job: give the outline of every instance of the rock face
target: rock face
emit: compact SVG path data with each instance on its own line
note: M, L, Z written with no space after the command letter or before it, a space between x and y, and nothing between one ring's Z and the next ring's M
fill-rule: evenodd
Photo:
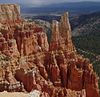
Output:
M75 51L74 45L72 44L71 33L71 28L69 23L68 14L69 13L65 13L61 18L60 22L59 22L55 20L52 22L52 37L50 46L50 50L61 50L59 49L63 50L61 49L65 50L67 47L67 51L70 52Z
M15 23L19 23L21 21L20 12L20 6L15 4L0 4L0 23L6 24L9 25Z
M22 26L20 24L20 27L16 27L16 29L14 31L14 38L16 39L18 47L18 49L21 55L28 55L34 53L36 53L42 51L48 51L49 47L47 39L46 33L43 32L42 28L38 27L40 26L35 26L35 24L26 24L28 23L24 24L24 22Z
M10 56L14 56L12 57L17 56L18 58L19 54L17 47L16 40L13 38L7 37L9 38L8 40L5 36L4 38L4 33L0 33L0 51L5 54L9 56ZM6 33L6 35L7 35L7 34ZM10 55L10 54L11 54L12 55Z
M40 97L99 97L98 78L96 74L93 69L93 67L89 60L78 54L72 42L71 35L71 29L70 24L68 18L68 13L65 13L61 18L60 22L53 20L52 25L52 35L50 44L48 43L47 36L43 29L43 27L39 25L34 22L27 22L23 21L23 22L13 26L10 26L10 30L7 25L4 25L2 22L0 23L5 26L1 29L0 38L0 91L4 91L4 90L13 92L16 91L31 92L35 90L36 90L40 93ZM19 13L18 8L16 5L4 5L5 6L4 8L8 10L18 14ZM3 12L5 12L2 7L1 6ZM14 8L14 11L12 11L12 8ZM16 20L16 16L14 19ZM10 9L11 6L11 10Z

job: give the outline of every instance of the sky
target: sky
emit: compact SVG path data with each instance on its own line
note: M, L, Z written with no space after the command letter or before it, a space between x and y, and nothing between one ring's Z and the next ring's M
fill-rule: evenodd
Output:
M49 4L59 3L66 2L72 2L85 1L100 1L100 0L0 0L0 3L13 3L26 4L32 4L36 6L39 6Z

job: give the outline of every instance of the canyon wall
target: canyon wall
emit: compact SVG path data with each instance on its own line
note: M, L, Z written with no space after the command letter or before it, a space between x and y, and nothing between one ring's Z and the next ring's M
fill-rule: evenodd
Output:
M11 25L14 23L19 23L21 21L20 10L20 6L16 4L0 4L0 23L7 24L8 25L12 24Z
M68 16L68 13L64 13L61 18L60 22L53 20L52 25L52 35L50 45L48 42L46 33L44 32L44 28L38 24L37 25L34 21L32 22L28 22L24 21L20 23L15 24L14 26L10 26L9 25L10 29L7 29L8 25L4 24L3 19L1 19L1 20L1 24L5 26L2 28L1 26L0 39L0 91L4 91L5 90L9 92L33 92L31 91L36 90L40 91L40 97L100 97L99 94L98 81L98 77L94 71L93 66L88 59L78 54L73 43L72 44L71 33L71 29ZM10 17L11 21L19 20L20 18L20 13L17 5L10 5L6 4L8 5L1 6L1 12L5 12L8 14L4 15L8 18L9 17L8 12L11 11L14 15ZM0 16L0 18L2 18L2 16Z

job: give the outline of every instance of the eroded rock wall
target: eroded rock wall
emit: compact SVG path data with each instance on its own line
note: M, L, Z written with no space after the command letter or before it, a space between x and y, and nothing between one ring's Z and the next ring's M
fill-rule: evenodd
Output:
M78 54L72 42L71 35L71 29L68 17L68 13L65 13L61 18L60 22L56 21L52 21L52 35L50 44L48 43L47 36L43 29L43 27L39 25L34 22L26 22L24 21L13 26L8 26L2 22L9 18L10 21L16 22L16 18L18 21L20 16L18 6L14 5L10 5L6 4L8 5L1 5L1 12L7 13L6 14L4 20L1 14L1 17L0 15L2 27L1 25L0 42L0 91L4 91L5 90L10 92L19 91L28 92L32 92L33 90L37 90L41 92L41 97L99 97L98 78L96 74L93 69L93 65L91 64L89 60ZM8 12L15 14L16 12L16 15L12 15L10 16ZM8 20L7 23L9 22Z
M8 25L12 24L11 25L15 23L19 23L21 21L20 10L20 6L16 4L0 4L0 23L7 24Z

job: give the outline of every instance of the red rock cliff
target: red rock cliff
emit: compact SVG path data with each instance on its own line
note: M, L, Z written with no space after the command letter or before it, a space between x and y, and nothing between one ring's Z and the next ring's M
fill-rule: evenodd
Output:
M0 4L0 23L6 24L9 25L15 23L19 23L21 21L20 12L20 6L15 4Z
M33 90L37 90L41 91L41 97L99 97L98 78L96 74L93 69L93 65L91 64L89 60L78 54L72 42L71 35L71 29L68 17L68 13L65 13L61 18L60 22L54 20L52 23L52 36L50 44L48 44L47 37L47 36L42 27L33 22L29 23L30 22L17 23L17 25L8 27L4 22L4 21L8 19L10 15L8 12L12 13L16 13L15 15L10 17L10 23L12 23L11 21L15 22L17 18L18 21L19 19L19 11L18 6L14 5L10 5L6 4L8 5L1 5L1 12L6 12L5 18L2 17L2 15L0 16L1 20L1 24L5 26L1 26L0 41L0 91L4 91L4 90L13 92L14 91L25 91L30 92ZM7 23L9 22L8 20Z

